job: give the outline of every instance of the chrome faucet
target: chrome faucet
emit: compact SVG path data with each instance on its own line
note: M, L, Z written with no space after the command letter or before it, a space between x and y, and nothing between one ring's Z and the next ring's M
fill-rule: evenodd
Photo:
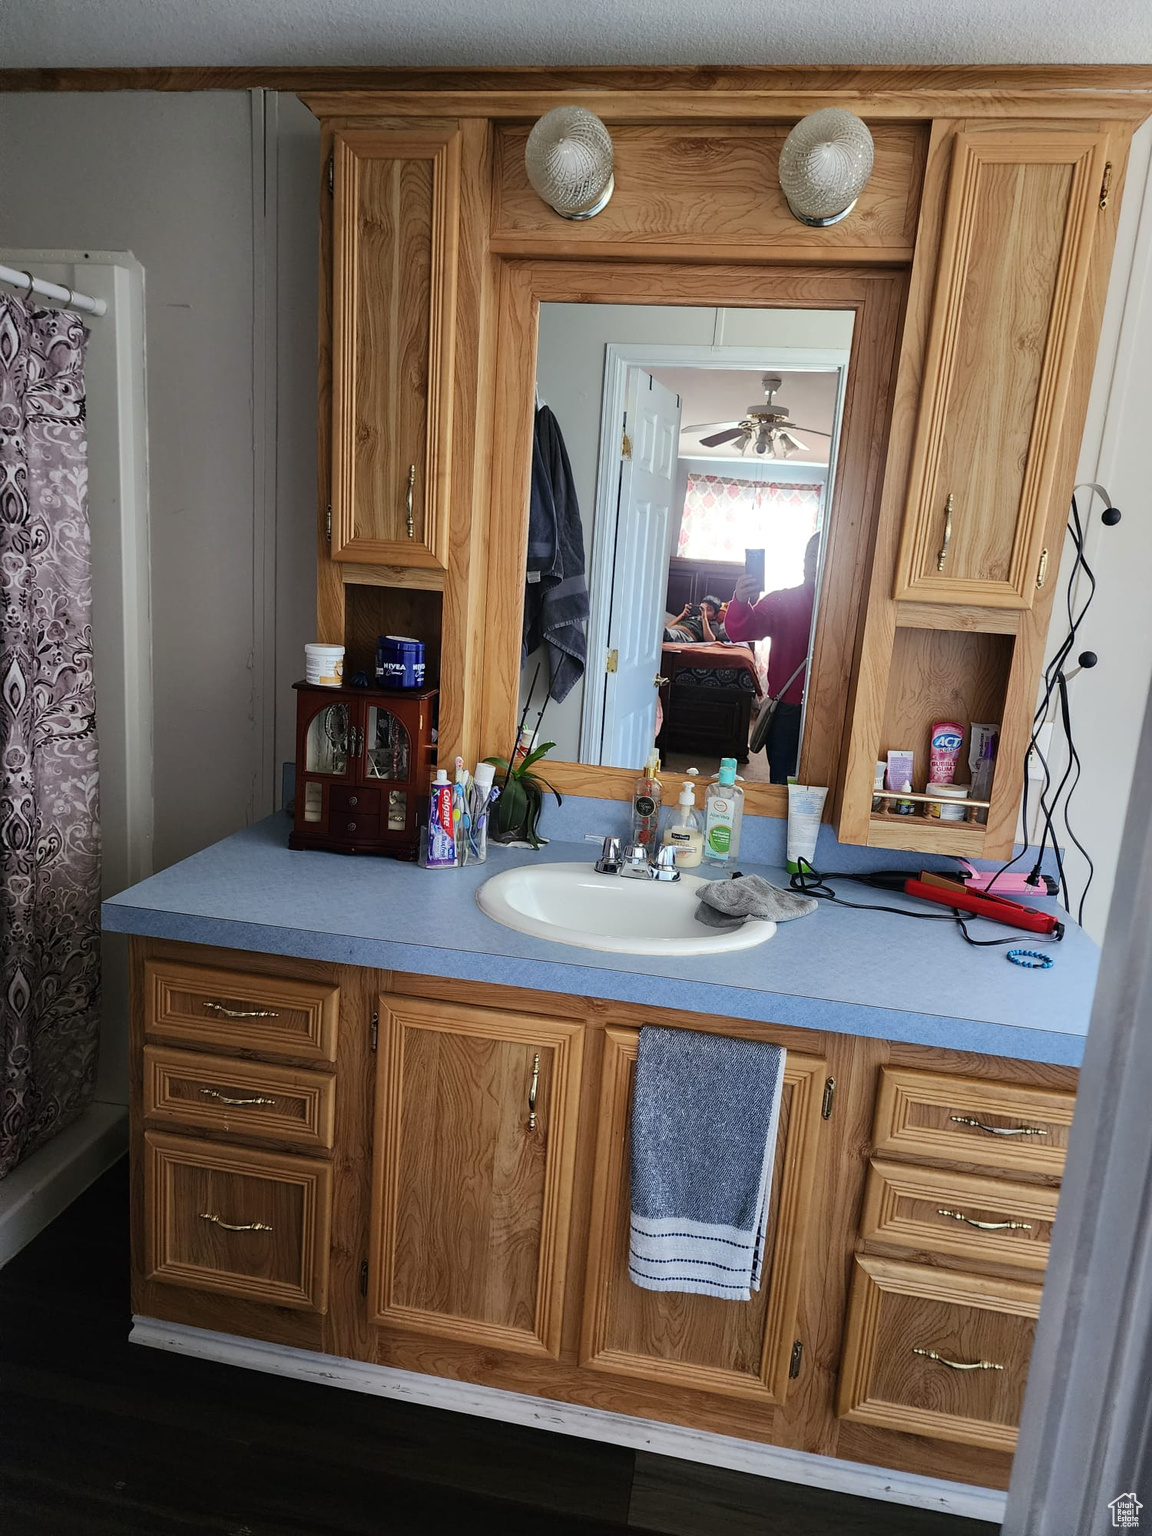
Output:
M631 843L624 850L620 872L623 877L646 880L650 880L654 875L648 856L648 851L645 845L637 843Z
M660 848L656 856L655 863L652 873L652 878L658 881L668 883L679 881L681 877L680 871L676 866L676 850L673 845L667 844Z
M617 874L620 870L620 838L613 836L606 836L603 840L603 845L601 855L594 865L595 872L603 874Z

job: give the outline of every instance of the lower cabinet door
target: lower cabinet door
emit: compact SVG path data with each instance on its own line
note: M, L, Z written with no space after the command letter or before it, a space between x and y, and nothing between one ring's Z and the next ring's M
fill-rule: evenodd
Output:
M369 1301L373 1321L488 1347L555 1356L559 1354L584 1024L388 995L380 1003Z
M629 1277L630 1116L639 1031L610 1026L605 1038L592 1207L592 1224L582 1330L581 1364L592 1369L772 1404L784 1401L797 1336L796 1321L826 1069L824 1061L790 1052L787 1056L769 1212L762 1285L750 1301L732 1301L694 1294L657 1293L636 1286Z
M976 1275L876 1257L858 1255L845 1337L838 1406L841 1417L886 1428L1004 1451L1014 1450L1041 1291L1039 1284Z
M324 1313L327 1309L332 1169L327 1163L308 1158L149 1132L145 1134L146 1241L147 1279L224 1293L241 1299Z

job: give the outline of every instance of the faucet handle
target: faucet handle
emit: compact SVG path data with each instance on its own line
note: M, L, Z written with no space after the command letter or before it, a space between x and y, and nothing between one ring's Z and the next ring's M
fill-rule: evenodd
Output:
M623 851L621 874L626 877L647 879L651 878L652 870L649 860L647 847L640 843L630 843Z
M653 874L653 878L659 881L667 883L681 880L680 872L676 865L676 850L673 844L666 844L659 849L656 856Z
M604 874L615 874L619 872L620 864L620 838L613 836L606 836L603 840L603 844L601 856L596 862L594 867L596 872Z

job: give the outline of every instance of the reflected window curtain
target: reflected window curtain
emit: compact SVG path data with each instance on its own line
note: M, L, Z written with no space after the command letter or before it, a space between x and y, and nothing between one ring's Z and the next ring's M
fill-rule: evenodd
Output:
M99 935L100 880L97 761L92 663L90 547L87 504L84 354L88 334L76 315L0 296L0 1176L79 1114L91 1098L97 1062L100 967Z
M734 477L689 473L677 553L679 558L744 563L746 548L765 548L766 590L799 585L803 578L804 549L811 535L820 525L824 488L822 483L785 483L745 480Z

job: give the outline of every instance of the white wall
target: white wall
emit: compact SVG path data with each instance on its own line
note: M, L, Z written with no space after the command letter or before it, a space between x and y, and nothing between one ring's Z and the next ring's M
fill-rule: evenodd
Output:
M243 91L192 94L92 93L0 96L0 176L5 245L131 250L145 268L153 612L155 861L159 869L272 809L278 754L291 755L290 732L281 725L302 644L314 623L316 124L293 97L281 104L280 130L266 143L263 98ZM281 265L283 312L266 310ZM269 229L268 204L280 222Z

